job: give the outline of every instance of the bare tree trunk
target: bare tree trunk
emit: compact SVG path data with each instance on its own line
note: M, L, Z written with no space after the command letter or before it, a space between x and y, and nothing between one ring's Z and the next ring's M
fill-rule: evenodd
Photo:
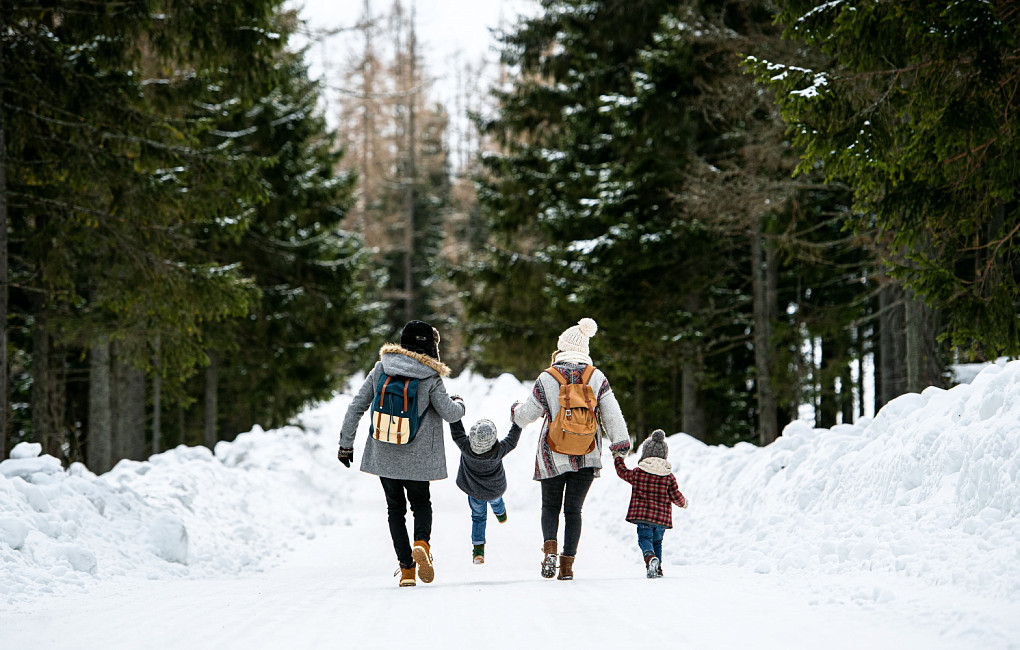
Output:
M670 371L670 412L672 415L671 427L669 433L673 433L682 429L680 372L681 368L675 357L674 357L671 363Z
M634 430L630 431L630 433L635 442L635 446L639 446L648 434L646 426L646 419L644 409L644 395L645 391L643 375L638 374L634 383L634 389L636 413Z
M374 119L376 108L374 104L376 61L372 41L373 25L370 0L364 0L364 32L365 44L362 68L362 149L361 153L362 195L361 201L363 205L358 214L359 230L364 235L368 209L375 203L375 172L376 156L375 145L376 141Z
M217 433L218 405L217 401L218 365L218 353L211 349L208 353L210 362L206 369L205 398L204 443L210 450L214 450L217 440Z
M162 379L160 349L160 340L157 335L154 345L153 376L153 392L152 396L153 406L152 431L152 442L151 451L153 455L160 453L161 449L161 397Z
M904 370L905 360L905 344L903 299L902 290L890 282L886 282L879 292L880 310L879 327L880 351L880 366L876 367L876 374L880 374L881 395L876 395L876 412L889 401L906 392L906 376Z
M852 377L851 364L845 358L841 365L839 374L840 382L839 394L840 422L844 424L849 424L854 422L854 391L855 385ZM840 346L846 351L846 346Z
M682 426L684 432L701 441L705 441L707 437L707 421L702 393L700 388L699 381L703 364L703 357L696 341L687 340L682 342L681 353L682 364L681 377L682 409ZM691 313L698 313L701 307L701 297L696 293L689 293L684 299L684 308Z
M930 386L943 386L943 365L939 358L935 334L935 312L911 291L905 291L905 324L907 383L907 392L920 392Z
M0 460L6 459L9 455L11 445L8 418L9 395L8 372L7 330L8 308L8 221L6 175L6 128L3 85L6 48L4 40L5 34L0 33ZM6 9L0 8L0 25L6 25Z
M770 310L774 288L769 286L769 274L763 256L763 247L771 248L767 242L763 243L761 227L761 217L755 219L750 235L754 324L755 370L759 421L758 426L759 444L763 446L769 444L778 437L777 405L771 377L772 355L771 347L772 335L772 324L775 316ZM774 255L766 254L770 258L774 266Z
M111 406L111 389L110 342L106 340L93 344L90 353L88 435L86 447L87 466L96 474L106 473L113 465L113 432Z
M701 441L705 441L707 437L707 429L703 402L698 383L699 370L696 358L685 361L681 373L681 387L683 404L682 427L684 432Z
M145 438L146 423L145 404L145 372L137 368L122 356L117 344L112 347L113 390L111 397L111 407L113 426L113 464L123 459L141 460L146 457Z
M829 336L823 336L821 346L821 360L819 368L819 407L816 413L816 426L822 428L830 428L836 424L836 416L837 406L835 382L836 372L834 368L835 360L839 359L840 355L835 337Z
M416 28L415 24L416 16L415 7L412 3L408 50L407 101L407 165L405 177L406 188L405 201L404 260L405 323L415 318L415 289L413 268L415 227L415 195L416 161L415 153L416 133L415 117L417 96L416 87Z
M33 327L32 372L32 424L34 440L42 445L42 453L50 455L63 461L63 432L62 421L56 417L60 407L58 400L57 379L54 372L54 363L51 339L46 328L47 322L44 302L40 300L36 303L35 323Z

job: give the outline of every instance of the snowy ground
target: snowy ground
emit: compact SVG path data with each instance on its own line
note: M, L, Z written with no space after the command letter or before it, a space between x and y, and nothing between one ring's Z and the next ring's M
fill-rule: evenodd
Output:
M496 647L612 647L625 644L702 649L756 648L1020 649L1020 361L986 368L968 385L900 397L868 421L823 432L795 423L770 447L709 448L680 433L668 438L677 479L692 506L674 512L675 528L664 539L664 580L646 580L633 526L623 521L630 490L609 468L595 483L585 506L585 525L572 583L540 578L539 486L531 479L538 426L527 427L517 450L507 458L509 522L501 525L490 517L485 565L470 564L470 510L452 479L433 483L435 583L399 590L379 480L336 463L336 436L349 394L302 415L303 430L253 431L215 449L177 448L142 463L125 462L99 478L78 465L67 471L26 444L17 449L19 457L0 463L0 649L21 649L373 648L405 643L424 648ZM486 416L506 430L510 403L526 395L529 385L507 376L487 381L469 374L448 381L449 391L465 396L468 423ZM450 473L456 472L456 448L447 442Z

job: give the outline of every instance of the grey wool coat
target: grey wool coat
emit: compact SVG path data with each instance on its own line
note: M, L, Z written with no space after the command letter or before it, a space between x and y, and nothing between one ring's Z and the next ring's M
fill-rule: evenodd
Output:
M348 408L340 432L339 447L352 449L362 417L369 409L376 396L375 388L380 373L419 379L418 395L419 417L419 429L412 442L402 445L381 442L368 435L362 455L360 470L386 478L425 481L439 480L448 477L444 442L443 421L452 422L461 420L465 412L465 405L449 398L442 378L450 375L449 367L430 356L410 351L396 344L386 344L380 350L380 360L371 371Z

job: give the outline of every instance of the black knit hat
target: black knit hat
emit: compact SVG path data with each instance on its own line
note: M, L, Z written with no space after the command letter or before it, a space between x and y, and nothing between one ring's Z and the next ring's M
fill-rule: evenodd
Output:
M656 429L651 435L642 445L639 462L649 457L667 458L669 451L667 443L665 441L665 435L664 431L660 429Z
M400 345L406 350L427 355L438 360L439 356L438 346L439 340L438 331L429 324L418 320L408 321L401 332Z

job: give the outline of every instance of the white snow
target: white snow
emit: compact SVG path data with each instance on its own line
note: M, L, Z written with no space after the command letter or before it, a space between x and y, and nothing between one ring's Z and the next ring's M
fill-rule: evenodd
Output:
M433 483L435 583L399 590L378 478L342 467L335 458L338 427L358 381L345 393L302 414L300 425L267 432L257 427L214 449L179 447L141 462L124 461L100 477L78 464L65 471L37 445L21 443L0 466L0 649L377 648L545 647L553 641L561 647L795 648L1020 649L1020 361L988 365L968 384L901 396L867 420L820 431L798 421L770 446L709 447L681 433L669 437L670 460L691 508L674 511L674 528L664 537L664 580L646 580L633 525L624 521L630 490L608 466L589 493L573 583L540 578L539 485L531 479L539 426L530 425L507 460L509 522L489 521L486 565L471 565L469 508L453 481L458 461L456 447L447 441L450 479ZM530 384L507 375L491 380L466 373L446 383L467 402L466 424L485 416L507 431L510 403L527 395ZM354 462L359 463L365 436L359 434Z

